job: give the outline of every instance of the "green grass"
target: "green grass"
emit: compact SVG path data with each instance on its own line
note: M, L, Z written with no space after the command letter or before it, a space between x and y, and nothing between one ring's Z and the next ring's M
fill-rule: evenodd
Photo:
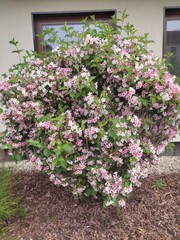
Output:
M166 188L167 186L166 182L162 179L158 180L157 181L153 183L152 188L158 190L158 189L162 190Z
M17 198L13 197L10 191L10 186L13 172L9 169L2 168L1 170L0 168L0 239L13 239L7 236L5 237L6 234L5 233L8 226L8 222L11 217L23 217L25 213L24 214L24 210L20 204L20 200Z

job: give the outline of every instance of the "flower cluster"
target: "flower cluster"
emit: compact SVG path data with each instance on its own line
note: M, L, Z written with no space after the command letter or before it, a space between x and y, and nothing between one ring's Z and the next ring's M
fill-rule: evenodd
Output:
M98 29L87 27L79 36L76 43L67 47L59 46L48 56L41 57L34 56L30 61L23 64L19 64L12 68L9 75L0 85L1 100L4 105L3 119L7 127L1 142L2 148L8 148L11 155L17 160L21 158L29 159L36 165L38 169L48 174L50 178L56 185L69 186L75 195L93 196L97 198L102 197L104 201L104 206L125 206L126 197L132 192L134 186L141 186L140 179L148 175L148 165L156 163L159 155L173 138L177 132L179 117L178 112L180 88L175 82L175 77L169 73L164 60L155 57L153 52L146 49L146 37L135 36L133 30L129 30L129 34L122 36L119 29L105 23L94 24Z

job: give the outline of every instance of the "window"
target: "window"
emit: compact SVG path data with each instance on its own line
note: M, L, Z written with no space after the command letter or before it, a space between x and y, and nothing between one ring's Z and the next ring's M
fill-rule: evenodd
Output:
M164 53L172 52L173 54L173 56L169 60L173 67L174 68L170 68L171 73L177 75L175 76L180 77L180 9L166 9L165 12L165 20L164 39Z
M83 23L81 23L82 19L87 17L91 15L95 15L95 19L105 21L107 22L115 13L114 9L110 11L96 12L71 13L56 13L52 14L48 13L42 14L34 13L33 15L34 35L34 42L35 50L39 52L41 52L44 50L42 44L41 46L42 39L41 39L35 35L40 34L42 30L49 28L53 28L57 31L59 36L63 37L64 32L60 29L65 22L66 22L68 26L73 26L77 31L81 31L82 29ZM52 43L51 45L47 46L45 50L50 50L55 47Z

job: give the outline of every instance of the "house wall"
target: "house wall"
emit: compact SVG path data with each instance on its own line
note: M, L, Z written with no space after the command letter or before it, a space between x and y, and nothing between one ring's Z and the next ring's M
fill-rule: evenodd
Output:
M66 12L77 11L110 10L117 10L117 18L119 14L118 12L126 8L129 15L129 21L134 24L140 35L149 31L149 38L155 41L155 44L151 44L149 48L155 51L157 56L162 56L163 40L163 29L164 7L180 7L180 0L0 0L0 31L1 35L0 40L0 74L6 72L11 65L18 62L18 58L16 54L11 54L13 47L8 43L14 36L19 42L19 48L29 50L34 48L33 42L33 38L32 17L31 13L36 12L61 12L68 11ZM2 130L2 123L0 126L0 130Z

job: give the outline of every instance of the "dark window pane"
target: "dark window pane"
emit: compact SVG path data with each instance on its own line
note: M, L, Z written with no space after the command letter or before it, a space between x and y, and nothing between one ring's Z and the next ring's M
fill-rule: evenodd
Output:
M173 55L170 60L170 62L173 66L172 73L180 77L180 20L167 20L167 52L172 52L173 54Z
M174 54L173 55L169 60L170 64L171 62L172 67L169 68L170 72L180 78L180 9L166 9L165 14L165 23L164 46L164 52L166 53L170 52Z

